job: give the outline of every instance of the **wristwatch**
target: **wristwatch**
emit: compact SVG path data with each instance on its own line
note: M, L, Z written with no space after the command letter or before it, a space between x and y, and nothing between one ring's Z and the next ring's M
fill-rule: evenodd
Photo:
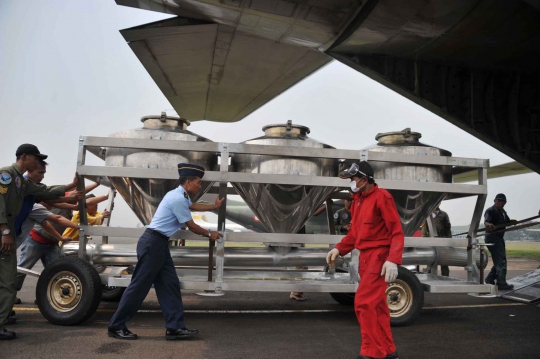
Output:
M5 236L10 234L10 229L6 229L2 231L2 235Z
M208 238L211 238L211 232L212 231L208 230Z

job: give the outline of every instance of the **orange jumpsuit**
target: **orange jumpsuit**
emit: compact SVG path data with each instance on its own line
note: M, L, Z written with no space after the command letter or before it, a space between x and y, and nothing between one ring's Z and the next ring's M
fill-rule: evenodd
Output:
M359 265L360 283L355 298L355 310L361 329L362 344L360 354L375 358L382 358L396 351L390 327L390 315L386 295L387 282L380 274L385 260L401 265L404 245L404 235L393 197L385 190L375 185L368 193L357 193L353 195L354 200L351 206L352 223L349 232L336 247L343 257L355 248L360 250Z

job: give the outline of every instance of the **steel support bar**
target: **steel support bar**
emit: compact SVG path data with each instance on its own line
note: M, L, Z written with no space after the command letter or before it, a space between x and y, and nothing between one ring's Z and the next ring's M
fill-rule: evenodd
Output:
M80 222L81 227L79 231L79 246L78 257L84 260L86 257L86 235L85 231L82 227L88 225L88 222L86 208L86 201L84 196L78 203ZM86 157L86 148L84 144L84 138L80 136L79 143L77 162L77 168L85 165ZM79 173L78 176L77 191L85 192L85 187L84 176Z
M297 243L320 244L338 244L344 236L340 235L312 234L263 233L246 233L232 232L227 234L226 242L256 242L279 243ZM405 247L467 247L467 239L442 238L424 237L405 237ZM87 235L116 237L139 238L145 230L144 228L102 227L103 226L81 226ZM195 234L189 231L179 231L170 237L172 239L182 239L200 241L207 241L206 237Z
M235 233L227 233L227 241L236 242L254 242L277 243L298 243L321 244L338 244L344 236L340 235L312 234L297 234L275 233ZM408 247L467 247L467 240L465 239L442 238L424 237L405 237L405 246Z
M17 266L17 272L20 273L31 276L35 277L39 277L41 273L25 268Z
M336 233L336 229L334 221L333 203L332 199L328 199L326 202L326 211L327 219L329 230L330 235L335 235Z
M83 137L85 146L100 147L111 147L141 149L199 151L220 153L222 146L226 146L229 153L240 154L267 155L294 157L311 157L358 160L362 155L359 150L349 150L291 147L287 146L253 145L234 143L202 142L162 140L134 139L106 137L89 137ZM368 156L370 161L380 161L434 165L485 168L489 167L489 161L482 159L424 155L411 155L370 151Z
M477 233L482 217L484 208L487 198L487 193L478 195L468 235L467 236L468 244L467 251L468 249L467 268L466 266L468 282L480 282L480 272L476 264L475 257L476 259L476 245L478 244ZM487 185L487 168L478 168L478 181L479 185Z
M350 181L334 177L308 176L287 176L276 174L243 173L208 171L205 174L205 181L247 183L265 183L287 185L328 186L348 188ZM391 190L401 190L435 192L453 193L469 195L487 194L487 186L481 185L454 184L450 183L418 182L392 180L378 180L377 182L381 187ZM171 169L149 169L118 167L88 166L78 166L77 170L80 175L140 178L169 179L177 179L178 175L177 170Z
M111 215L112 217L112 213L114 206L114 202L116 194L116 190L112 187L109 189L108 200L106 208L106 209ZM110 217L103 219L103 223L102 226L107 227L109 227L110 223ZM109 239L108 236L102 236L102 244L107 244Z
M87 235L98 236L122 237L133 238L138 238L142 235L146 228L135 228L113 227L93 226L81 225L81 229L83 229ZM186 230L177 232L169 238L174 239L183 239L199 241L204 241L208 240L208 237L201 236Z

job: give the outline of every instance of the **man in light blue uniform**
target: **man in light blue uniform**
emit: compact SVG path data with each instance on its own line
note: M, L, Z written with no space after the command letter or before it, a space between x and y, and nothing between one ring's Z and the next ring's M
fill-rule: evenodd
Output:
M137 339L137 335L129 331L126 326L138 310L153 284L166 321L166 339L171 340L187 338L199 333L196 329L192 330L186 328L184 321L182 300L179 281L169 249L168 239L184 225L197 234L207 236L212 240L216 240L222 236L217 231L208 231L195 224L191 216L190 209L197 211L214 210L220 207L224 199L217 198L214 205L193 204L188 196L197 194L201 188L201 180L205 172L203 167L192 164L179 163L178 167L180 186L166 194L159 206L151 222L139 240L137 247L137 255L138 261L130 283L122 297L117 310L108 325L108 336L120 339L132 340Z

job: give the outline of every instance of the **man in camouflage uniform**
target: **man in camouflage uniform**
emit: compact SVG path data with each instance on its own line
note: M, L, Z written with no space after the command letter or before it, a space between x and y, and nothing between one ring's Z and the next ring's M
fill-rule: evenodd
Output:
M352 198L348 198L343 200L344 208L337 210L334 216L334 222L336 229L337 234L347 234L350 228L351 218L350 207L351 209Z
M34 195L44 199L51 198L57 198L64 195L68 191L76 187L77 183L77 175L71 184L64 186L56 186L48 187L44 185L34 183L23 177L24 173L29 170L35 170L40 161L48 157L40 152L36 146L29 144L22 144L16 151L16 162L10 166L0 168L0 229L1 233L0 262L0 340L16 339L15 333L2 327L11 312L15 299L16 292L14 284L17 273L16 265L17 261L14 243L15 230L14 225L15 219L19 213L25 196ZM82 193L78 196L83 198Z
M435 229L437 233L435 237L446 238L452 238L451 225L448 214L440 209L439 206L432 212L432 218ZM427 223L422 224L422 233L423 237L431 237ZM449 266L441 266L441 272L442 276L449 276ZM428 268L429 270L432 268Z

